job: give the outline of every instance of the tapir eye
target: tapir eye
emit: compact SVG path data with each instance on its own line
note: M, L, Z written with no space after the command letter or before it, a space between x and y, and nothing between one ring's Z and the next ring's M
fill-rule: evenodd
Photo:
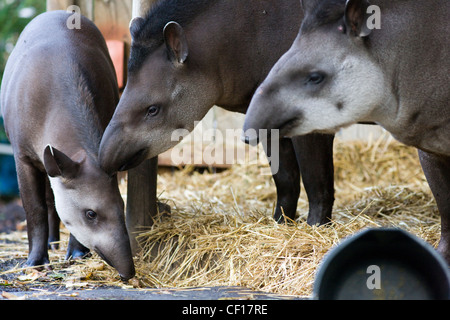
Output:
M146 116L148 117L152 117L156 116L159 112L160 111L160 107L156 105L151 105L147 110L147 112Z
M92 220L96 219L97 215L98 214L94 211L92 210L88 210L85 212L86 218L89 218L87 219Z
M325 78L325 76L323 73L319 72L313 72L309 74L306 81L306 84L311 84L315 85L319 84L323 82Z

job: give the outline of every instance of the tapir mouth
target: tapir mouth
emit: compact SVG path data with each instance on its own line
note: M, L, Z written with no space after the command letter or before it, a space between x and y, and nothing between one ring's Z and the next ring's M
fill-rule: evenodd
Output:
M114 267L114 266L110 260L109 259L108 260L106 256L101 253L101 251L96 248L94 249L97 254L109 265L112 267Z
M287 120L283 122L279 125L267 130L266 138L271 141L272 139L273 130L277 130L279 131L277 136L280 138L286 137L290 137L291 131L301 124L301 117L295 117ZM258 132L248 130L241 135L241 140L245 143L250 145L255 146L260 142L260 137Z
M119 168L119 171L125 171L133 168L137 166L146 159L147 153L147 149L141 149L136 153L124 164Z
M109 265L117 270L116 266L114 266L114 265L101 251L96 248L94 248L94 251ZM134 276L134 270L132 275L124 275L119 272L119 275L122 281L126 281L130 279Z
M279 136L282 137L290 137L292 130L299 126L301 122L301 117L295 117L285 121L275 129L278 129L279 131Z

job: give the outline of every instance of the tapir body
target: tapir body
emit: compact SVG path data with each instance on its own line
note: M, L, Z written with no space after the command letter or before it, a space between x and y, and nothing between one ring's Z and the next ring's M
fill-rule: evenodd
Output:
M304 0L305 17L298 36L290 49L276 64L254 95L245 119L244 130L279 129L281 135L290 136L309 134L313 132L334 132L340 128L361 121L373 121L387 129L399 141L418 148L421 163L441 214L441 240L438 249L450 263L450 48L450 2L446 0L410 0L404 1L382 0L325 0Z
M195 121L200 121L213 106L217 105L231 111L245 113L254 92L274 64L291 45L300 25L302 15L299 0L165 0L155 5L146 17L133 20L130 28L132 43L128 71L128 81L116 111L103 136L99 153L100 163L106 172L130 169L143 161L165 151L178 142L171 140L173 132L178 129L193 130ZM274 219L284 222L283 215L294 220L300 189L300 171L302 175L310 206L308 224L321 224L329 221L334 200L332 147L334 135L318 135L280 140L279 169L273 176L277 189L277 203Z
M49 237L48 215L52 216L55 210L67 228L76 239L71 238L68 255L75 254L84 247L94 250L106 261L118 270L123 279L131 278L135 273L129 240L124 219L124 205L118 188L117 177L106 174L100 167L97 160L98 149L102 134L113 113L119 98L115 72L104 40L100 32L90 20L80 15L81 29L68 29L67 22L71 14L61 11L52 11L40 15L31 21L21 35L7 63L1 87L1 105L6 131L12 145L15 159L22 202L27 215L27 229L30 249L27 264L33 266L48 263L47 241ZM56 231L52 229L53 237Z

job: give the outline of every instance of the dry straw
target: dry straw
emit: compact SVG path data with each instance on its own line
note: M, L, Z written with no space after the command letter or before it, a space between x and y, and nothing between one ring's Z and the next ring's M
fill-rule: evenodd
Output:
M159 199L171 205L172 213L157 216L152 227L144 229L138 237L143 249L135 259L137 275L128 285L136 287L181 288L207 286L242 286L257 290L286 295L311 296L315 273L324 255L345 238L365 228L388 226L399 227L422 238L436 247L440 233L439 215L418 161L417 152L412 148L406 147L385 136L376 141L362 142L335 142L334 152L336 201L333 212L333 221L327 226L308 226L305 222L308 210L308 203L303 189L298 204L299 219L283 225L275 223L272 218L276 197L275 188L270 176L260 174L260 167L256 165L235 165L231 169L215 174L201 174L189 168L172 172L160 172L158 180ZM75 265L78 283L106 284L120 284L117 274L110 266L99 267L101 261L97 257Z
M325 227L310 227L305 223L308 207L304 189L299 200L299 218L286 225L278 225L271 219L276 199L275 188L270 176L261 176L259 167L240 165L218 174L200 174L189 169L159 176L159 189L172 207L172 214L156 218L154 226L138 235L143 249L137 261L139 279L144 286L175 287L217 286L222 285L240 286L280 294L307 296L311 294L315 273L325 253L343 239L367 227L396 226L415 234L436 246L440 232L439 215L418 161L417 152L412 148L406 147L385 136L369 143L356 142L350 143L336 142L334 155L336 187L336 200L332 223Z

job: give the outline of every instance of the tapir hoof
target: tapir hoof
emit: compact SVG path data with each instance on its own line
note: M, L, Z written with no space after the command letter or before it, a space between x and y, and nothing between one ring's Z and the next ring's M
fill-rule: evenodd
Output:
M48 242L48 249L53 250L58 250L59 248L59 243L57 243L61 240L60 239L51 237L49 237Z
M41 269L45 266L47 265L46 269L50 263L49 258L48 256L38 257L29 256L25 264L29 267L39 267L36 269Z
M331 223L331 217L327 215L328 216L319 216L319 217L309 214L307 220L307 224L310 226L318 226L327 225Z
M90 251L89 249L85 250L67 250L66 257L65 255L65 260L73 260L85 258L91 256Z
M294 214L287 215L287 214L280 210L276 210L275 215L274 213L273 219L279 224L289 224L294 221L295 221L295 213L297 212L294 212Z
M67 251L65 259L67 260L76 259L80 259L85 257L89 254L90 250L77 241L79 240L77 240L71 233L70 237Z

